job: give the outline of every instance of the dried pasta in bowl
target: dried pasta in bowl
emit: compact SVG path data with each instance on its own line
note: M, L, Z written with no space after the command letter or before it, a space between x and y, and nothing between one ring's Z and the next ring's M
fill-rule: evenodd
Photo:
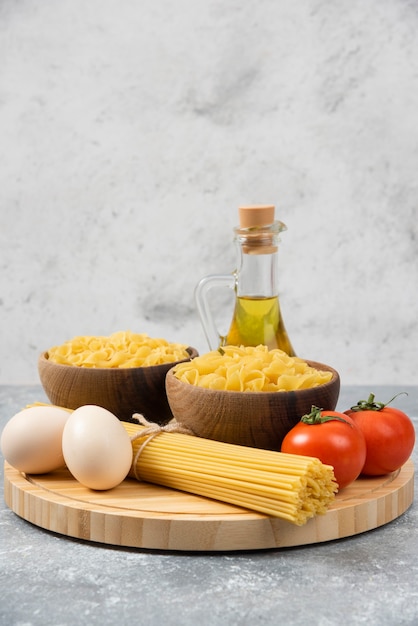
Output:
M311 388L321 385L330 381L333 375L330 371L318 370L299 357L290 356L280 349L269 350L267 346L261 345L255 347L249 346L227 346L207 353L197 357L191 361L179 364L174 369L174 376L184 382L204 388L230 391L249 392L267 392L292 391Z
M162 338L153 338L144 333L140 334L127 331L119 331L107 336L77 336L61 345L55 346L48 350L48 358L51 362L88 368L125 368L144 367L177 362L190 357L186 345L178 343L171 343Z

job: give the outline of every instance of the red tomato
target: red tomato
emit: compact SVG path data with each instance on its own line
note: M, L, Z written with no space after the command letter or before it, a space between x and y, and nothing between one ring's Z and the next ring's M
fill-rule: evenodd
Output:
M361 473L365 475L384 475L399 469L407 461L411 454L415 443L415 430L412 422L406 414L399 410L374 401L374 395L371 393L367 401L362 401L344 413L351 417L362 431L366 441L367 451L365 463Z
M300 422L287 433L282 443L281 452L316 457L324 464L333 466L336 481L341 489L353 482L359 476L364 464L366 456L366 445L364 437L361 431L350 417L343 413L332 411L325 411L313 406L311 413L302 417Z

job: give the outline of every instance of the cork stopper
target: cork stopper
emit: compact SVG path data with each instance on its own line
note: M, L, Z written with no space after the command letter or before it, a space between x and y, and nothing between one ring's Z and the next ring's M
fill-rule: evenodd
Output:
M243 228L266 226L273 224L275 208L273 205L258 205L254 206L243 206L239 207L239 213L240 227Z

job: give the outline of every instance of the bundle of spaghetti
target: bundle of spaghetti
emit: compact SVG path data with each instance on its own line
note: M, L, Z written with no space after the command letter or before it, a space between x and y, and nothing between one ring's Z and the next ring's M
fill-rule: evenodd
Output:
M129 476L133 478L236 505L271 516L281 518L299 526L318 514L325 514L334 499L337 488L332 467L324 464L317 458L289 454L214 441L179 432L165 432L161 429L150 436L148 428L132 423L122 422L131 439L133 450L133 462Z

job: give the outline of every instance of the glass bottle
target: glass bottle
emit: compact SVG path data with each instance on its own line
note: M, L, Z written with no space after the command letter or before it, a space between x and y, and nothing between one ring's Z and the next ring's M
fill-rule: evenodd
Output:
M280 233L286 230L286 225L274 218L275 206L247 206L239 208L239 226L234 229L234 239L237 250L237 269L230 275L211 275L201 279L195 290L195 298L198 311L210 349L214 350L224 345L239 345L250 346L265 345L270 349L278 348L293 356L295 353L285 327L280 306L278 290L278 246ZM235 290L235 306L229 330L225 337L218 332L210 306L210 290L214 287L229 287Z

